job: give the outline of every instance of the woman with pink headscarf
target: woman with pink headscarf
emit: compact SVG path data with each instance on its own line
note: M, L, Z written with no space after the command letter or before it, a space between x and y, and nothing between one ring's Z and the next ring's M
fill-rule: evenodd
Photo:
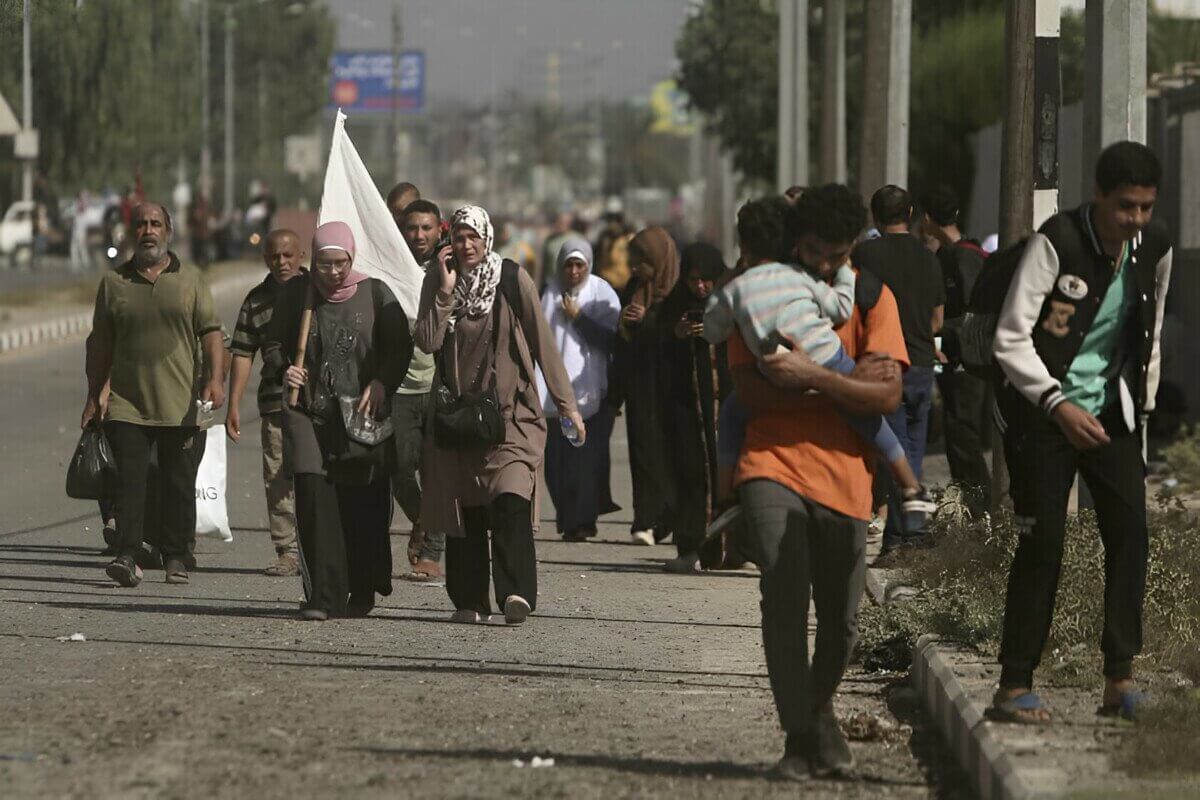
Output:
M278 297L264 348L264 364L282 371L286 391L299 390L296 404L284 403L284 470L293 476L302 572L307 600L300 611L304 619L323 620L333 616L365 616L374 606L376 596L391 593L391 553L388 531L392 511L387 454L390 443L390 400L406 373L412 352L412 341L404 312L388 286L353 269L355 242L350 228L344 222L329 222L319 227L314 235L312 271L288 281ZM306 308L313 310L302 364L298 341Z

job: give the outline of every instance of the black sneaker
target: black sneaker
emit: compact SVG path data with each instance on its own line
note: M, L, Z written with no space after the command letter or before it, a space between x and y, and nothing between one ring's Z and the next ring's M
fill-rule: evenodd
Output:
M780 779L798 782L808 781L810 777L810 752L812 748L811 737L806 737L796 733L788 733L786 738L784 755L777 764L774 770L775 775Z
M817 712L816 733L815 746L810 758L811 775L818 778L837 777L849 777L855 763L853 755L832 709L826 708Z
M171 584L190 584L190 577L184 562L180 559L172 558L166 560L165 567L165 582Z
M134 558L138 566L144 570L156 570L164 568L164 563L161 551L156 547L147 543L143 542L140 549Z
M374 608L375 602L374 592L362 594L351 592L346 608L345 617L350 618L363 618L368 616Z
M119 556L108 564L105 571L108 577L124 587L131 588L135 587L141 582L143 575L142 569L128 556Z

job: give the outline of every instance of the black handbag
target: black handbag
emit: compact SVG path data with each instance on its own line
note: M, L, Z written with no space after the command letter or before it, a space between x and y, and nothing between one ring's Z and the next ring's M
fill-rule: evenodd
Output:
M435 442L445 449L490 449L503 443L505 438L505 426L497 390L494 366L490 384L485 390L454 395L445 384L444 351L448 343L444 343L437 356L438 369L443 378L434 397L433 430ZM497 356L500 321L500 299L502 295L514 309L519 309L519 290L517 272L520 268L515 262L504 260L501 270L501 277L493 304L492 339L491 344L495 362Z
M77 499L102 500L109 496L117 473L116 463L109 443L99 424L89 424L83 430L71 461L68 467L65 490L68 496Z
M494 380L492 385L484 391L454 396L446 386L440 386L435 398L434 434L437 444L448 449L490 449L504 442L505 428Z

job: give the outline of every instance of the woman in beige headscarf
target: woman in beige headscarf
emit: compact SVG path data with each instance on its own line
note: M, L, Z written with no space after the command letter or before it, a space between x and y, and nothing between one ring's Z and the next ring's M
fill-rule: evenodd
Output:
M650 545L671 535L672 484L665 461L667 445L662 414L664 383L661 355L663 342L659 314L662 303L674 287L679 277L679 259L674 241L662 227L649 227L638 233L629 243L629 262L633 277L629 285L629 301L622 311L619 330L618 372L625 389L626 421L633 489L634 518L631 533L634 543Z
M520 624L536 606L537 586L534 533L538 520L538 475L544 455L547 426L538 393L535 365L540 367L549 393L561 416L572 421L582 437L586 435L571 386L542 310L536 287L527 272L493 252L493 229L486 210L468 205L455 213L451 225L451 246L437 255L437 266L427 270L413 337L419 349L436 354L437 370L432 389L437 410L439 396L454 398L495 388L504 425L504 441L495 447L454 445L438 439L436 422L425 435L421 471L423 487L421 521L427 531L446 533L446 582L457 622L485 622L491 610L488 588L490 565L497 600L508 624ZM489 564L489 529L492 555Z

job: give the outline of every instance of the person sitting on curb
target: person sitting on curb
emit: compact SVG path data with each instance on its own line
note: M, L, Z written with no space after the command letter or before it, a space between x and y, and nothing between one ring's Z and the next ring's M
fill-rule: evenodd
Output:
M1160 376L1160 335L1172 261L1172 248L1163 225L1151 222L1161 174L1159 162L1147 146L1121 141L1104 150L1096 164L1094 201L1051 217L1028 241L1011 283L995 329L994 354L1007 382L997 394L1014 510L1022 529L1009 576L1000 654L1001 678L989 716L1006 722L1045 724L1051 717L1032 690L1033 676L1049 635L1062 558L1068 498L1077 470L1091 489L1105 554L1104 687L1101 713L1132 717L1141 696L1134 688L1131 663L1140 650L1148 549L1142 435L1145 417L1153 410Z

